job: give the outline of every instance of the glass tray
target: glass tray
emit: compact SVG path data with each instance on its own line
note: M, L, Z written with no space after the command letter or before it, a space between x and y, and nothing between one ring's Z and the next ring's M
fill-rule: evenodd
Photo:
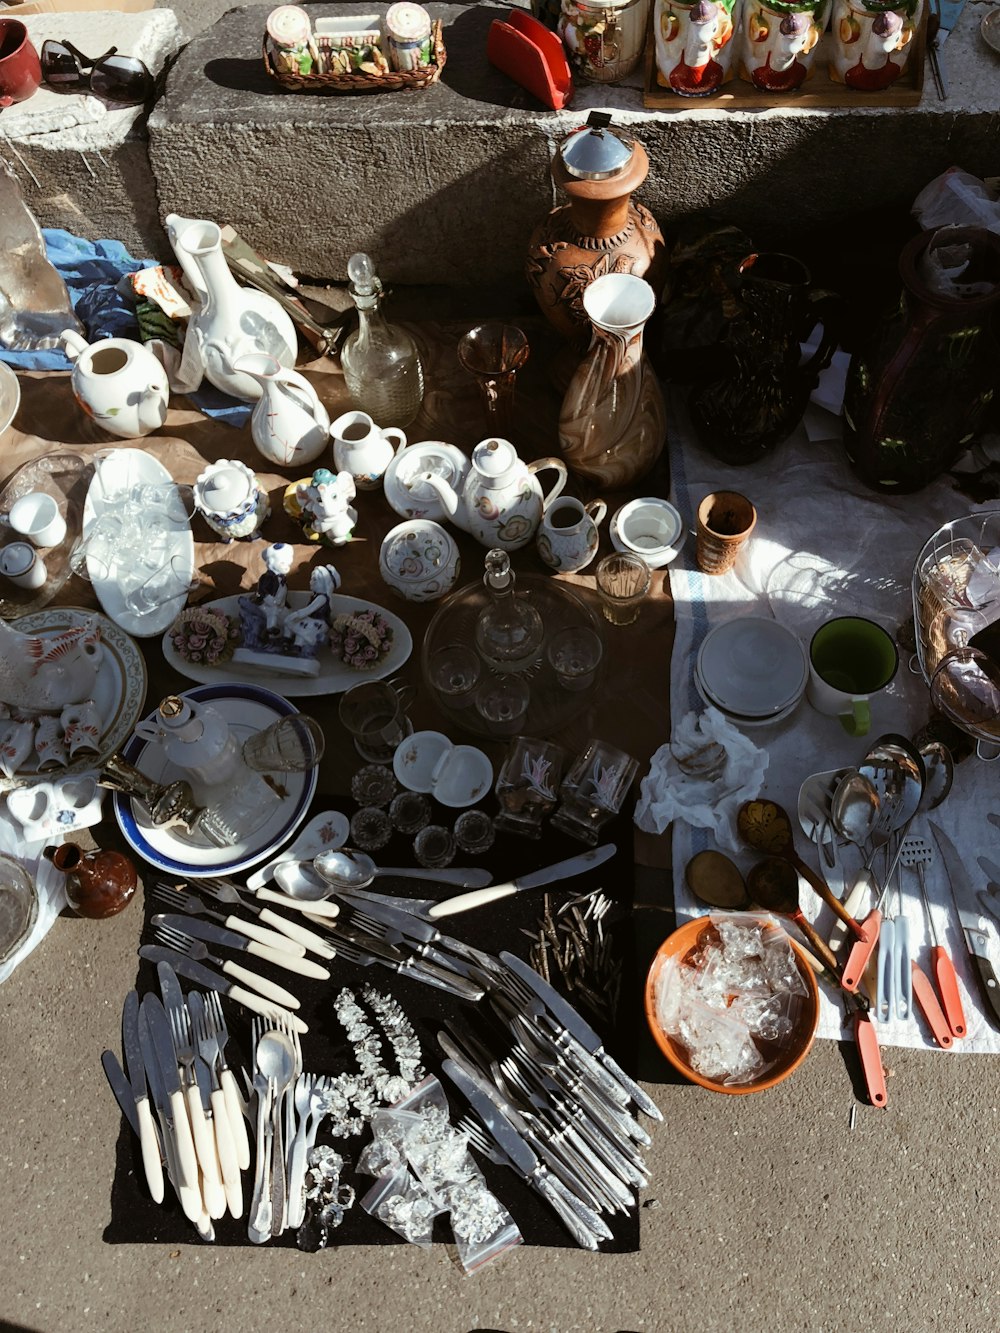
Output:
M66 536L58 546L43 550L42 555L47 571L46 582L39 589L23 589L0 576L0 617L11 620L43 609L57 596L72 572L72 554L81 534L83 505L87 490L90 465L82 456L70 452L50 453L25 463L12 474L0 492L0 549L13 542L26 540L11 528L7 516L14 503L24 495L37 491L51 495L57 502L67 526Z
M603 622L576 593L550 576L517 574L516 595L529 598L542 617L546 635L537 659L517 674L528 681L531 693L527 715L518 728L519 733L544 738L560 730L586 708L599 689L603 677L606 653L591 685L583 690L569 691L562 686L548 662L545 649L553 636L562 629L583 625L595 630L604 645ZM459 589L441 604L424 637L421 665L424 684L445 717L459 728L477 736L493 739L505 739L477 711L474 705L456 709L429 681L428 663L432 654L440 648L460 644L475 649L474 633L478 615L488 605L488 594L480 579Z

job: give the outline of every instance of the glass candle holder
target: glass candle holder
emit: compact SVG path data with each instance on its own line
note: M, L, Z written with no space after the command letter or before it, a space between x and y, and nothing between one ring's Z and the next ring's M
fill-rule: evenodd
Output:
M602 741L592 739L584 751L577 757L563 780L560 791L560 807L552 819L552 826L591 845L596 845L602 826L619 812L638 769L638 762L626 753Z
M358 770L351 779L351 795L361 806L387 806L399 789L399 785L391 769L385 765L369 764Z
M380 850L389 840L392 833L392 825L389 815L384 809L374 806L365 806L356 812L350 821L350 834L352 845L364 851Z
M483 810L466 810L456 820L454 826L454 838L459 849L468 855L478 855L486 851L493 845L495 838L495 829L494 820Z
M584 626L569 626L552 637L547 649L548 660L562 688L572 691L583 691L593 685L600 667L603 651L602 639L594 630Z
M389 818L393 826L399 833L414 835L431 822L431 804L427 797L419 792L401 791L392 801L389 807Z
M542 820L557 805L560 777L568 754L561 746L536 738L518 736L512 743L495 785L495 791L500 807L495 823L498 828L534 838L540 837Z
M448 866L454 858L456 850L455 840L450 830L446 826L430 824L421 829L414 839L413 848L417 863L426 868L439 869Z

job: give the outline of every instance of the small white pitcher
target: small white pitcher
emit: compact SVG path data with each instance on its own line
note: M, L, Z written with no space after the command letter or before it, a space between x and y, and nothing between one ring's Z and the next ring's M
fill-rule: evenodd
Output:
M269 461L280 466L310 464L320 457L329 444L330 418L309 380L297 372L284 368L276 358L265 353L251 353L241 357L234 363L234 369L253 378L261 387L262 393L251 415L251 433L256 449Z
M563 496L553 501L544 512L536 538L538 554L544 563L555 572L568 573L583 569L593 558L599 546L599 526L608 510L605 501L598 499L585 504L573 497Z

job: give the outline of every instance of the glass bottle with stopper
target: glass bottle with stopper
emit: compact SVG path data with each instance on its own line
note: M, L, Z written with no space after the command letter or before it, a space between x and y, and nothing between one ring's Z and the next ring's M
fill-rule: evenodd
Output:
M487 604L479 614L475 628L475 641L477 650L491 668L499 672L514 672L526 670L537 661L540 655L544 634L542 618L525 594L518 595L515 590L516 580L507 551L494 548L486 554L484 582L488 597Z
M359 328L346 339L341 355L341 363L347 388L356 407L368 413L379 426L406 427L416 417L422 402L424 390L423 371L415 344L403 329L386 321L380 310L383 288L370 257L364 253L355 253L348 262L349 289L359 314Z

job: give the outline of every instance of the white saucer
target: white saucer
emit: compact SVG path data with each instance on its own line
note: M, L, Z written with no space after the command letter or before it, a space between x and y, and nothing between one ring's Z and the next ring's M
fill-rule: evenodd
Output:
M416 477L428 472L435 474L457 491L461 490L463 474L468 470L469 460L456 446L440 441L426 441L408 445L392 458L384 474L383 483L385 497L390 506L403 518L412 519L422 518L445 522L449 518L434 488L426 483L414 481Z
M710 700L725 711L747 718L772 718L795 704L804 692L808 677L808 666L805 648L794 634L776 621L764 617L740 616L716 626L703 641L696 661L697 673Z
M178 830L153 826L147 809L124 793L114 792L114 811L126 840L148 862L159 870L192 878L237 873L263 861L287 841L304 820L318 782L318 770L314 768L307 773L287 773L280 776L288 795L267 811L261 824L241 842L229 847L216 847L201 836L189 837ZM278 718L299 711L281 696L253 684L201 685L185 692L185 696L214 706L227 721L240 743L268 726ZM133 735L124 750L124 759L158 782L167 783L181 775L168 762L162 746Z
M156 609L143 614L137 614L126 608L125 597L137 589L155 572L123 561L114 562L107 573L95 557L87 556L88 576L105 613L128 633L141 638L162 634L184 607L194 575L194 544L190 521L174 522L161 544L163 564L171 564L170 584L181 589ZM136 485L174 485L172 476L154 456L140 449L115 449L97 462L84 504L83 517L83 539L87 538L106 506L105 495Z

